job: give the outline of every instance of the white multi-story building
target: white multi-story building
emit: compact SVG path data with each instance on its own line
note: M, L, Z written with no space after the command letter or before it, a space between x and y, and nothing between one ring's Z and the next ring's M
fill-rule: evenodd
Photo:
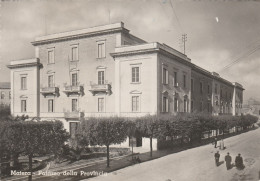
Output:
M160 114L175 114L179 112L204 111L216 114L222 113L239 114L243 99L243 87L237 83L232 84L215 73L209 72L193 64L187 56L166 45L157 42L149 43L132 35L121 23L112 24L85 29L43 36L35 39L32 44L35 48L35 58L31 59L11 61L9 67L11 71L11 111L14 116L26 114L32 117L38 117L45 120L60 119L68 130L73 130L81 118L95 116L121 116L130 117Z

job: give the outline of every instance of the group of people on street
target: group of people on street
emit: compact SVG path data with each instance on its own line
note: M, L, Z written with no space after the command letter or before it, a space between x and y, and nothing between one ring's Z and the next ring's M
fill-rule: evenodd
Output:
M237 157L236 155L235 161L235 165L237 168L238 169L242 169L244 168L243 159L241 156L240 152ZM229 151L225 157L226 166L227 170L231 169L232 167L232 163L231 165L232 159L232 158L229 153ZM219 151L217 151L214 156L215 158L215 162L216 166L219 166L219 160L220 156Z

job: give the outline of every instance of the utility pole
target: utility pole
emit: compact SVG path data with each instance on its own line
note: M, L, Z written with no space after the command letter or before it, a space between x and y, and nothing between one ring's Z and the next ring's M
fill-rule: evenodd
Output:
M185 43L187 40L187 34L182 34L182 38L183 48L184 48L183 52L185 55Z

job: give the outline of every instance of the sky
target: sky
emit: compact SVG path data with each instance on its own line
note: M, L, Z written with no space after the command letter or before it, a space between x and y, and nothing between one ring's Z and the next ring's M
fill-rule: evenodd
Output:
M31 43L36 37L49 34L80 29L122 21L132 34L143 39L148 42L157 42L164 43L174 48L179 51L183 52L183 44L181 41L182 34L187 34L187 40L185 46L187 55L193 63L209 71L219 72L220 76L232 82L239 82L245 88L244 95L245 101L251 97L260 99L260 7L260 1L246 0L148 0L32 0L2 0L0 3L0 82L6 81L10 81L10 71L6 66L12 60L34 58L34 48Z

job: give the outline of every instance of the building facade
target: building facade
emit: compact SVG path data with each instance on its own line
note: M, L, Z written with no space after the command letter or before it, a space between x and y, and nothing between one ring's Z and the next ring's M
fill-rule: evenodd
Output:
M0 82L0 105L6 106L10 106L11 94L11 89L10 82Z
M82 118L101 116L118 116L131 117L164 114L176 114L180 112L190 112L194 111L211 113L215 115L220 114L240 114L243 100L243 86L237 83L232 83L222 78L216 73L212 73L197 66L185 55L166 45L157 42L149 43L131 34L122 23L118 23L63 33L54 34L36 38L32 44L35 48L35 59L11 61L9 67L11 71L11 94L13 98L11 104L11 111L14 116L26 114L32 117L38 117L44 120L60 119L67 130L73 130Z

